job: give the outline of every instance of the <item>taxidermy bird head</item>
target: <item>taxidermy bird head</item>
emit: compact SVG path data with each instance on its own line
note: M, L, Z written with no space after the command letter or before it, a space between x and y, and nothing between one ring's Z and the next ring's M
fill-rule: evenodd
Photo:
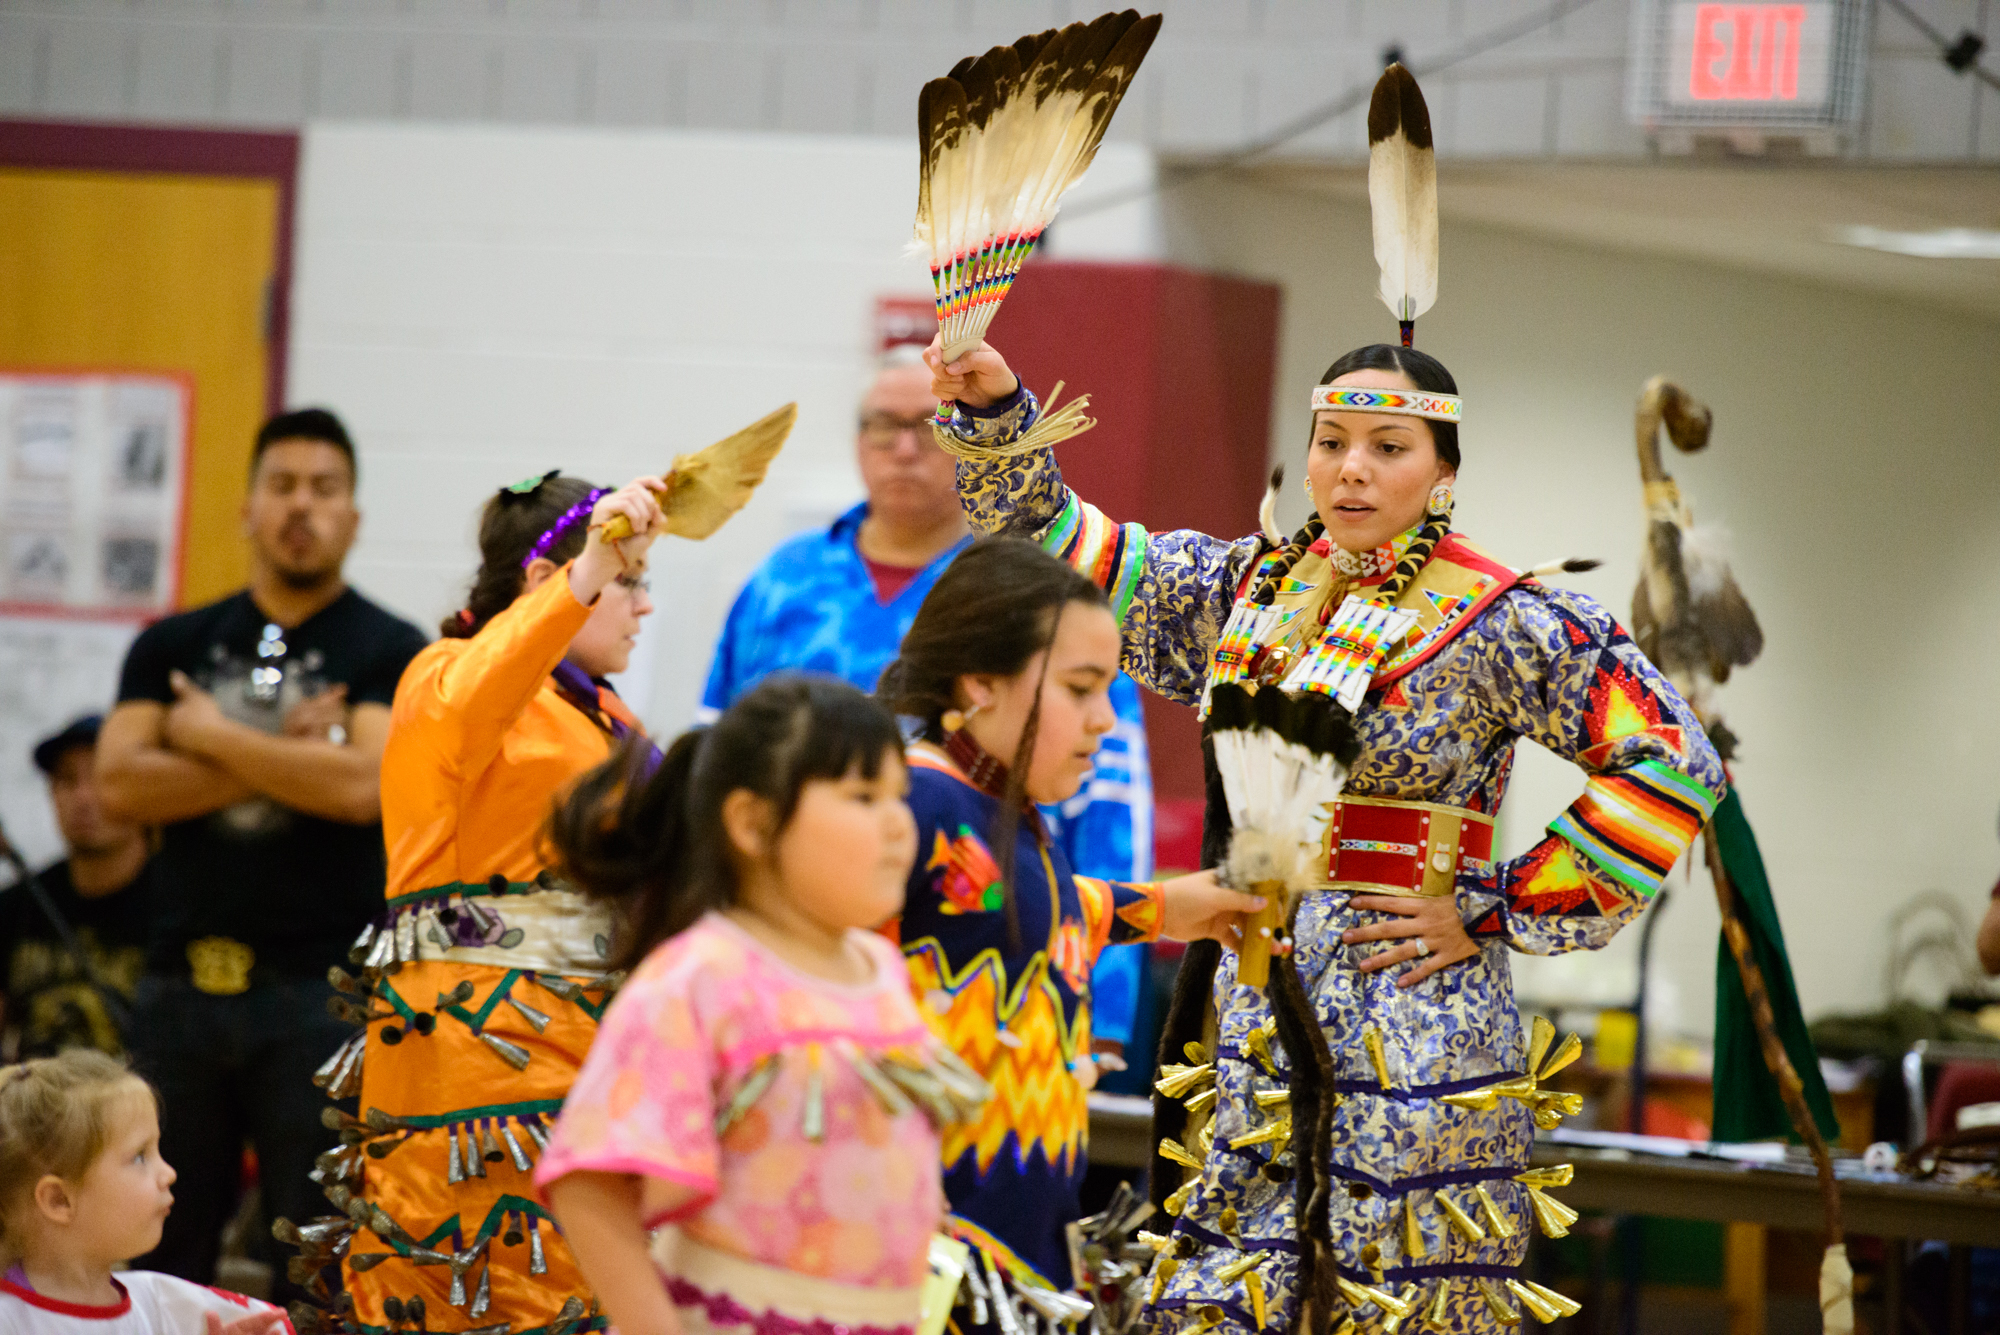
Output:
M1713 688L1727 681L1732 668L1750 664L1762 650L1763 638L1757 619L1734 580L1727 561L1725 536L1717 527L1694 527L1688 504L1662 465L1658 438L1661 427L1681 452L1696 452L1707 446L1713 414L1684 390L1660 375L1644 385L1636 413L1637 446L1647 514L1647 534L1630 618L1635 643L1686 697L1726 760L1736 741L1719 719Z

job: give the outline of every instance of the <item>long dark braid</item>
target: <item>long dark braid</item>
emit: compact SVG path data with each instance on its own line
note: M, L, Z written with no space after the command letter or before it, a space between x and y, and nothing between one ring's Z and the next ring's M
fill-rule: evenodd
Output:
M1263 579L1258 583L1251 596L1251 601L1260 607L1269 606L1274 599L1280 583L1306 553L1324 534L1324 523L1315 513L1298 531L1287 544L1275 550L1275 558L1266 558L1269 563Z

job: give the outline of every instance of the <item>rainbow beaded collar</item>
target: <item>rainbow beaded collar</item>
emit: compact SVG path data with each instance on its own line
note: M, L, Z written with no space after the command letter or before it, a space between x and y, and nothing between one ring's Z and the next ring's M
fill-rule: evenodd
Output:
M1313 389L1312 410L1345 410L1397 415L1408 415L1455 423L1461 422L1463 399L1457 396L1417 391L1402 391L1346 386L1319 385Z

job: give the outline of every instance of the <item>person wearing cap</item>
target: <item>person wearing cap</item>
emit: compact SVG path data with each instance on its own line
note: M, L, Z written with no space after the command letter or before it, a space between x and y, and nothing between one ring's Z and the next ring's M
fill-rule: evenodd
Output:
M142 968L150 918L154 880L149 839L143 827L111 818L104 809L94 770L94 755L103 718L93 715L77 719L33 748L34 765L45 775L66 856L35 874L46 896L46 904L18 884L0 897L0 1062L50 1056L68 1048L89 1047L119 1056L125 1041L114 1005L108 1005L98 986L107 986L129 1005ZM69 940L83 951L84 960L71 953Z
M236 1210L245 1139L256 1148L266 1215L306 1221L325 1212L308 1172L336 1138L320 1121L323 1099L311 1077L353 1030L330 1012L328 972L380 906L386 876L379 787L390 702L404 669L426 642L421 632L348 587L342 565L359 526L354 447L338 417L322 409L303 409L271 418L256 437L243 516L252 576L245 590L149 626L133 641L98 749L98 774L107 808L119 819L160 827L157 902L129 1045L137 1067L163 1095L161 1152L181 1174L160 1246L139 1264L196 1282L211 1283L222 1227ZM286 1303L303 1293L280 1269L272 1296Z
M932 440L931 419L936 407L920 346L899 344L882 355L860 405L856 460L867 497L825 528L801 534L778 547L737 594L717 645L698 718L710 722L771 673L787 670L824 673L872 692L938 577L972 539L959 499L952 458ZM1119 675L1110 692L1118 723L1101 741L1093 769L1072 799L1042 809L1051 833L1080 874L1125 882L1146 880L1153 872L1153 792L1140 692L1130 677ZM1105 1006L1094 1015L1097 1053L1123 1063L1141 993L1147 945L1110 946L1101 954L1095 975Z

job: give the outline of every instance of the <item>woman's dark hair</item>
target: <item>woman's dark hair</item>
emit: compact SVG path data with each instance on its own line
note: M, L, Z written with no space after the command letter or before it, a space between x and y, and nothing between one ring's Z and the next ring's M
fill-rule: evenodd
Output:
M439 627L442 637L469 638L518 597L526 582L523 565L537 540L571 507L583 501L595 487L588 481L551 474L530 490L502 489L489 499L482 511L478 534L481 562L468 594L464 611L446 618ZM559 565L581 554L588 537L588 524L580 521L571 525L547 551L548 558Z
M1063 610L1073 603L1108 608L1106 594L1088 577L1024 539L991 536L975 541L948 566L923 602L895 660L883 671L876 697L896 715L915 720L920 738L937 744L945 741L944 713L957 707L957 681L966 675L1014 676L1053 645ZM1012 757L1005 758L1009 774L992 835L992 850L1003 880L1010 944L1019 947L1018 916L1013 896L1013 864L1017 830L1025 800L1025 784L1040 719L1041 695L1039 686Z
M723 802L732 791L747 790L772 805L776 837L790 823L808 781L841 778L856 769L869 780L878 775L886 753L900 753L902 741L894 719L859 689L836 679L784 674L772 677L741 698L713 726L684 732L649 771L653 753L643 739L635 739L583 778L550 816L547 832L559 869L588 898L610 904L615 914L612 966L629 970L659 944L690 926L706 911L733 903L737 885L722 819Z
M1426 353L1396 345L1374 344L1354 349L1336 360L1320 378L1319 385L1330 384L1342 376L1361 370L1385 370L1403 374L1419 389L1429 392L1456 395L1458 391L1454 378L1440 362ZM1457 423L1423 419L1429 427L1439 458L1455 470L1461 464Z

